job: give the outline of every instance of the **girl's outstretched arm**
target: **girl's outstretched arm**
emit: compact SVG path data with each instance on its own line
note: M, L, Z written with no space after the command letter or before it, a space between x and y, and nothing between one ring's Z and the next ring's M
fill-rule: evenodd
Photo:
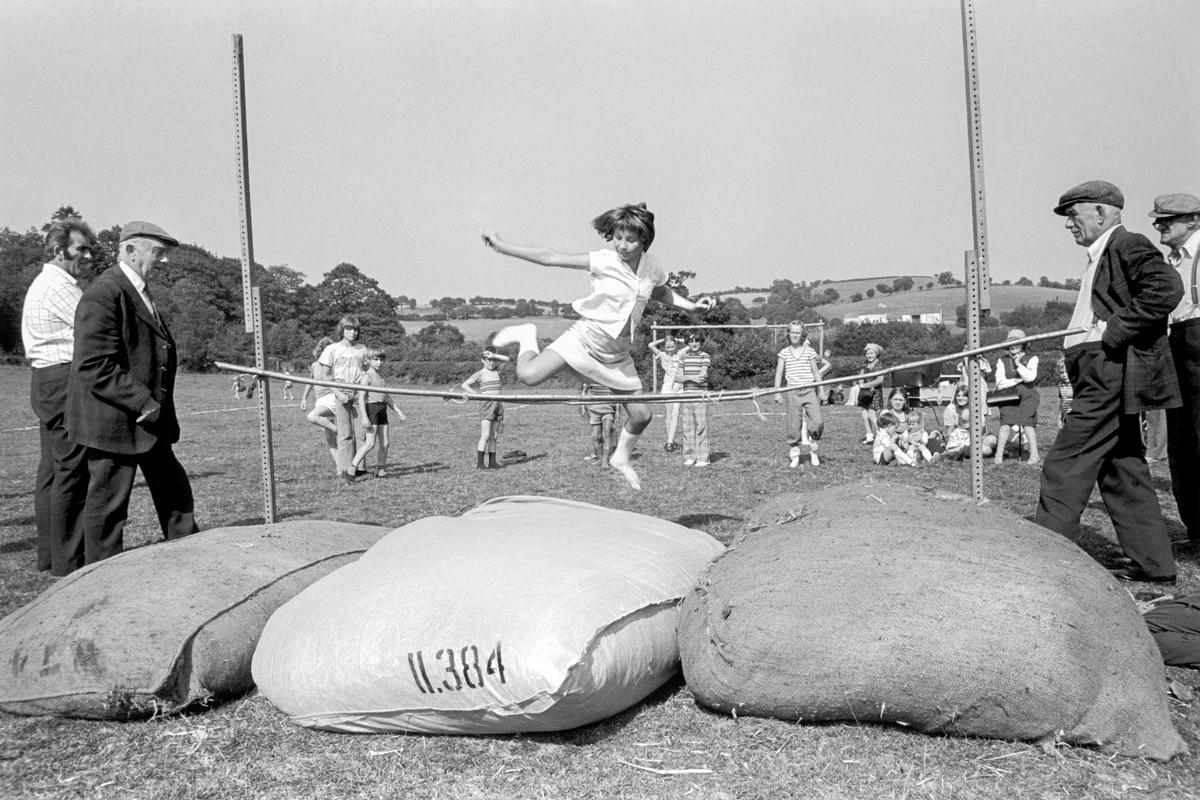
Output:
M689 311L700 309L708 310L715 306L715 300L710 297L700 297L693 301L664 286L656 286L651 295L651 299Z
M487 230L482 233L482 238L485 245L502 254L533 262L545 266L585 270L590 269L590 258L588 253L572 254L561 253L549 248L511 244L501 239L495 231Z

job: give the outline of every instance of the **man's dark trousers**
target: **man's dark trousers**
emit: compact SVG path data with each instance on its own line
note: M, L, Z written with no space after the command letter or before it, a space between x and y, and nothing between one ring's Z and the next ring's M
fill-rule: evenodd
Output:
M1064 355L1074 391L1071 411L1042 467L1041 490L1035 521L1040 525L1075 539L1079 532L1079 520L1097 483L1124 554L1151 577L1175 576L1174 556L1145 458L1138 414L1121 414L1124 377L1123 351L1116 353L1097 342L1070 348Z
M195 533L198 529L194 517L194 500L187 473L174 455L170 444L161 441L146 452L138 454L115 454L87 447L86 460L90 481L84 525L86 553L86 563L91 564L123 552L123 533L128 514L128 505L136 473L140 467L152 498L161 527L168 541Z
M1200 544L1200 491L1197 487L1197 479L1200 475L1200 317L1171 325L1169 339L1183 401L1182 408L1167 410L1168 438L1168 455L1174 496L1176 500L1180 519L1186 528L1192 544Z
M85 448L69 442L64 423L64 412L70 363L32 369L30 396L31 406L39 422L41 453L35 484L35 516L37 532L37 565L39 570L50 570L55 577L66 575L84 565L83 511L88 484L88 472L85 460Z

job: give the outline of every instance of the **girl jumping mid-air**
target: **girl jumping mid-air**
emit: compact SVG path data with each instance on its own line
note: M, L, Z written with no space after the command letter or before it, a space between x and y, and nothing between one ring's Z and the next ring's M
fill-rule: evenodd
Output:
M500 253L546 266L590 271L591 294L571 304L582 318L543 351L539 351L536 326L529 324L508 327L495 334L493 347L518 344L517 377L526 385L536 385L566 369L582 379L610 386L616 395L636 393L643 389L631 356L632 334L648 300L653 299L687 310L712 308L712 298L687 299L667 287L668 271L647 252L655 237L654 216L644 204L619 206L592 219L592 226L611 247L585 253L567 254L543 247L510 244L490 229L482 234L484 244ZM626 403L627 419L610 462L635 490L641 486L631 460L633 446L652 418L650 408L646 403Z

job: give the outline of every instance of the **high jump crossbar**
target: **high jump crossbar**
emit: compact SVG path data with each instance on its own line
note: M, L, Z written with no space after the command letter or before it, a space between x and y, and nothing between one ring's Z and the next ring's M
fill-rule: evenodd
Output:
M549 394L486 394L391 387L371 387L371 392L406 396L458 400L517 402L531 404L554 404L585 405L634 402L654 404L673 403L723 402L737 400L749 400L842 383L848 380L860 380L971 357L1021 344L1086 332L1087 328L1069 328L1025 337L897 365L876 371L832 378L796 386L666 394L651 393L606 395L587 399L579 395ZM363 387L357 384L308 378L247 366L215 361L217 369L265 378L357 392Z

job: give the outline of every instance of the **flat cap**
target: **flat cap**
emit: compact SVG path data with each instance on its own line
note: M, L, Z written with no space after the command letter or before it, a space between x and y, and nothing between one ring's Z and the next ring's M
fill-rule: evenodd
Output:
M1012 328L1007 335L1005 341L1012 341L1026 338L1026 334L1022 329Z
M1088 181L1069 190L1060 197L1058 203L1054 209L1054 213L1066 217L1066 211L1075 204L1080 202L1104 204L1120 208L1124 208L1124 196L1118 187L1106 181Z
M171 246L178 246L180 242L160 227L151 223L143 221L132 221L123 227L120 238L121 242L134 237L145 237L157 239Z
M1154 218L1159 218L1190 214L1200 214L1200 199L1190 194L1182 193L1163 194L1156 197L1154 201L1154 210L1147 215Z

